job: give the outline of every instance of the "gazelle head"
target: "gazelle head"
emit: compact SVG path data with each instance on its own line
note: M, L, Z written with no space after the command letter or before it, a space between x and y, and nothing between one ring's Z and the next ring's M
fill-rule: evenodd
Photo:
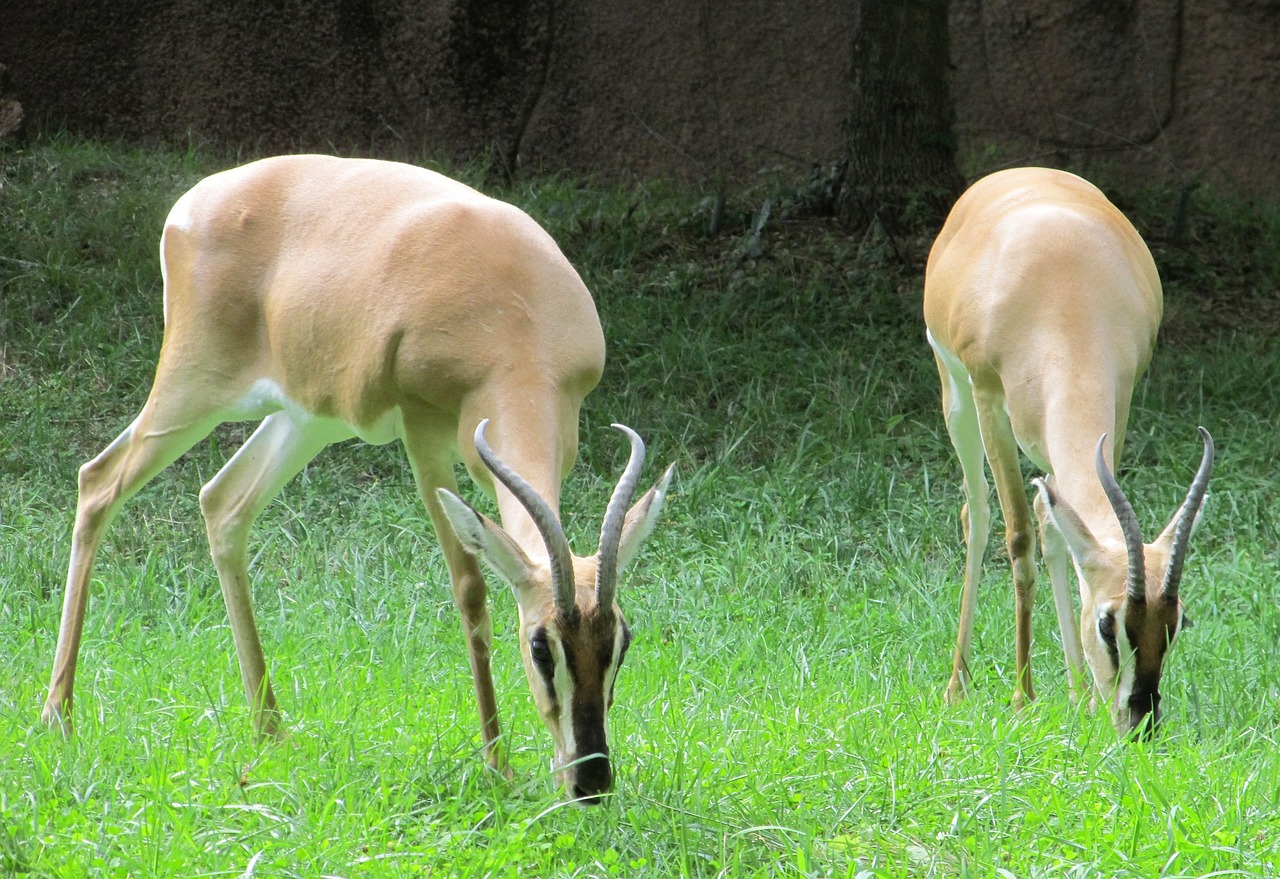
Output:
M664 502L673 468L628 511L644 463L645 447L638 434L622 424L612 425L630 438L631 456L606 509L597 554L583 558L572 554L555 510L519 475L495 455L483 436L488 419L479 423L474 436L476 449L487 468L524 505L547 546L547 562L532 560L502 528L447 490L438 491L446 515L463 546L490 566L514 590L519 610L519 645L526 673L537 708L555 743L554 769L569 796L594 805L613 785L607 738L607 713L613 701L615 679L632 637L616 601L617 578L655 526Z
M1202 461L1182 506L1153 544L1144 544L1135 512L1106 464L1103 452L1106 434L1098 442L1095 465L1098 477L1118 519L1124 538L1124 547L1099 542L1072 508L1042 479L1035 480L1048 512L1064 539L1076 567L1082 599L1080 627L1082 646L1093 676L1097 693L1110 700L1112 718L1118 732L1150 738L1160 721L1160 682L1165 659L1179 631L1190 626L1178 593L1189 540L1202 510L1214 457L1214 445L1208 432L1201 426L1204 449Z

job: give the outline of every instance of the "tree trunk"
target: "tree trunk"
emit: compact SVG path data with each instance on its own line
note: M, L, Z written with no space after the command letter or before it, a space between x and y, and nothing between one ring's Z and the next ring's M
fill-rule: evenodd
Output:
M837 201L837 214L853 230L877 221L890 231L938 222L963 187L955 162L954 113L949 84L948 0L858 0L855 4L851 94L846 131L846 170Z

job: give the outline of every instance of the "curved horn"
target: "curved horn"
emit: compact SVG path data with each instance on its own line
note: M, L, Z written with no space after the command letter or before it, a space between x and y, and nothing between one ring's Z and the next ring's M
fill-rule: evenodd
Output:
M1105 462L1103 449L1107 436L1104 432L1097 445L1095 467L1102 486L1116 514L1124 536L1128 554L1128 574L1126 584L1128 600L1139 604L1146 601L1144 547L1140 527L1134 510Z
M1209 433L1204 427L1198 427L1204 443L1203 457L1196 475L1178 514L1171 545L1168 568L1161 591L1162 600L1176 602L1184 562L1188 547L1190 534L1200 508L1206 494L1214 459L1214 443Z
M548 553L552 577L552 589L555 606L561 614L569 614L576 608L575 587L571 552L562 527L556 514L534 488L510 467L498 458L486 441L484 434L489 419L482 419L477 426L474 435L475 448L482 460L491 472L515 497L527 511L542 537Z
M615 597L618 571L618 550L628 507L638 484L645 457L645 445L637 433L627 426L616 423L611 426L624 433L629 439L631 448L630 457L608 504L602 526L598 554L597 581L597 606L604 608L611 607Z

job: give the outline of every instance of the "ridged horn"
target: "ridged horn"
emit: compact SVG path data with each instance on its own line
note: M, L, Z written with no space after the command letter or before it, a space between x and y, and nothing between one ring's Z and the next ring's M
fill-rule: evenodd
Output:
M638 434L630 428L622 424L615 423L611 426L628 436L631 448L629 460L614 490L606 510L602 526L598 554L597 581L597 605L602 608L610 608L615 598L618 572L618 550L627 511L639 481L645 458L645 446Z
M1103 488L1119 521L1125 540L1128 556L1128 570L1126 590L1129 601L1140 604L1146 601L1144 547L1140 526L1133 508L1108 467L1102 451L1108 434L1104 433L1099 440L1096 451L1095 468Z
M530 515L546 546L551 569L553 599L558 613L569 615L576 609L575 586L571 552L565 534L556 514L534 488L493 452L483 435L490 419L483 419L477 426L474 435L475 448L488 469L516 498Z
M1198 512L1206 494L1215 454L1213 441L1208 431L1202 425L1199 429L1204 445L1204 451L1199 468L1186 497L1179 511L1171 544L1169 562L1161 593L1162 600L1176 603L1184 563L1189 543L1189 537Z

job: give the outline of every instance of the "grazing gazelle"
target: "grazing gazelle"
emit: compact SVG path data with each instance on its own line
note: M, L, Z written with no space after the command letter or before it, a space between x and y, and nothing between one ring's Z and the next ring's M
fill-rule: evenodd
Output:
M264 736L280 735L280 720L252 610L246 552L249 528L270 499L326 445L355 436L375 444L401 440L444 553L465 632L487 763L507 773L490 665L492 628L478 555L511 585L519 610L519 647L538 710L555 740L555 768L570 795L593 800L612 787L605 719L630 633L614 599L618 575L653 528L662 506L671 470L627 512L643 461L643 442L626 427L632 455L605 514L599 551L589 558L572 555L558 521L561 480L576 458L580 403L601 377L606 350L592 296L549 235L525 213L433 172L404 164L313 155L270 158L211 176L182 196L169 214L161 240L165 333L152 390L138 417L102 453L82 467L64 607L44 721L69 733L76 663L95 552L110 522L130 496L222 421L263 419L254 433L199 495L255 728ZM457 499L453 464L461 458L477 484L496 496L501 528Z
M1037 578L1032 529L1018 450L1049 475L1037 482L1036 512L1061 632L1071 692L1077 698L1087 660L1098 696L1110 701L1113 721L1120 732L1151 731L1159 720L1159 686L1164 660L1179 630L1187 625L1179 598L1179 585L1189 537L1204 501L1213 460L1213 443L1203 427L1204 456L1180 511L1153 543L1144 545L1134 511L1111 474L1121 451L1134 385L1151 358L1162 311L1162 292L1155 265L1138 232L1096 187L1069 172L1025 167L995 173L975 183L959 198L931 250L926 271L923 311L940 374L945 422L962 467L966 502L961 512L967 555L958 633L947 697L954 702L966 695L977 588L991 521L984 458L990 465L1004 517L1016 597L1016 676L1013 705L1034 698L1030 663L1031 613ZM1067 571L1069 558L1075 565L1081 599L1079 634L1075 633Z

